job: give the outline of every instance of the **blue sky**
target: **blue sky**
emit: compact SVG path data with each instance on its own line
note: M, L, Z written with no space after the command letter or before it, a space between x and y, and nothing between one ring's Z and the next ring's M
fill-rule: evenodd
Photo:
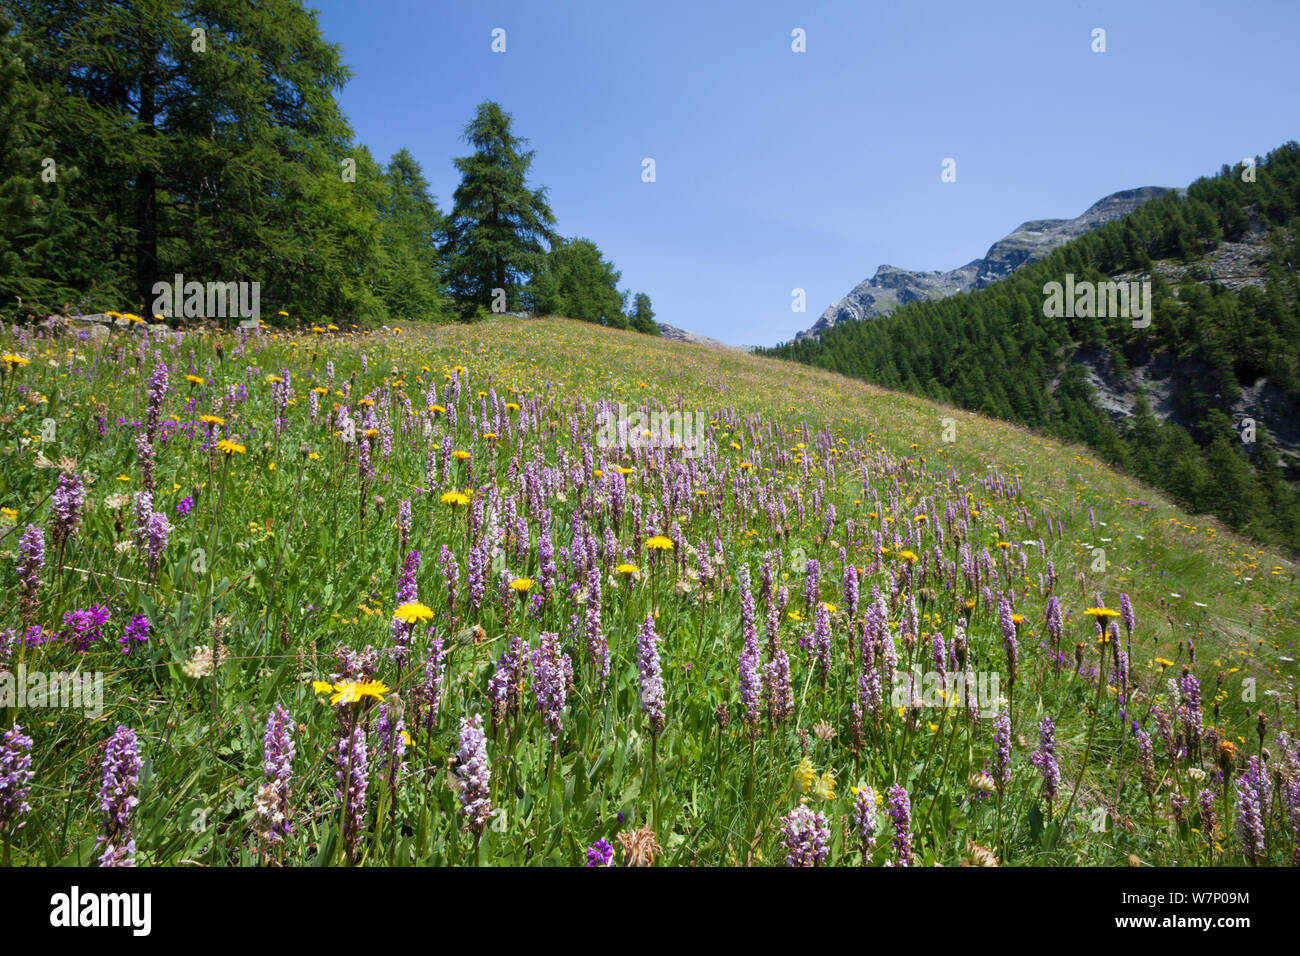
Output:
M734 344L773 344L812 324L825 307L885 263L912 269L946 269L965 264L1026 219L1074 217L1110 191L1146 185L1176 186L1300 136L1295 44L1300 32L1300 5L1292 0L1243 4L1186 0L789 3L559 2L432 2L428 0L308 0L355 75L339 97L359 139L382 161L404 145L418 158L444 211L458 180L451 159L468 151L459 136L480 100L499 100L536 151L532 183L547 186L560 234L592 238L623 273L623 287L650 294L659 320ZM941 183L941 162L956 159L956 183ZM1106 30L1106 53L1091 52L1093 28ZM642 182L642 159L655 159L657 182ZM491 52L494 28L506 30L506 53ZM806 313L791 311L794 288L806 290ZM791 31L805 30L806 53L793 53Z

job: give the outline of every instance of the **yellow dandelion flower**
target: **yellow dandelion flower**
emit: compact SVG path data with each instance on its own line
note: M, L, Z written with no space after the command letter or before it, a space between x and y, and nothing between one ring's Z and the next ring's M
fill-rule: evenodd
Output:
M1083 612L1085 615L1097 618L1111 618L1120 616L1120 612L1115 610L1104 607L1090 607Z
M361 701L364 697L372 697L377 701L383 702L383 696L390 689L380 681L357 682L353 681L339 684L335 686L335 693L331 700L331 705L336 706L342 703L352 703Z
M400 605L394 612L394 618L404 623L413 625L425 620L431 620L434 616L434 612L427 605L417 602Z

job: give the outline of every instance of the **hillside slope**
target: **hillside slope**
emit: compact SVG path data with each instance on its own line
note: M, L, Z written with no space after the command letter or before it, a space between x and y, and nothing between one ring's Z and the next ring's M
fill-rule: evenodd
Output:
M12 329L0 402L0 674L74 670L103 675L103 698L94 709L5 707L34 756L30 815L5 850L15 865L78 863L125 855L142 865L393 864L583 865L590 857L678 865L778 865L797 853L791 828L827 824L819 859L830 865L1082 865L1287 863L1300 844L1281 809L1262 822L1266 843L1241 839L1232 785L1257 773L1265 745L1282 762L1300 725L1295 653L1300 611L1295 565L1179 510L1074 448L1017 427L793 363L563 320L498 318L471 325L417 325L373 333L154 331L138 323L94 338L53 326L40 340ZM132 839L104 848L98 765L138 801L108 818L109 835ZM867 825L885 834L907 806L907 842L845 838ZM1060 777L1041 775L1043 739Z
M1258 537L1294 548L1300 545L1300 448L1300 280L1294 270L1300 254L1300 146L1290 143L1276 149L1248 171L1236 166L1192 184L1184 195L1169 193L1072 241L982 290L905 306L888 316L835 326L817 340L794 341L768 351L1048 430L1065 439L1086 442L1106 459L1165 489L1193 511L1212 513ZM1145 302L1146 320L1116 299L1116 279Z
M1122 589L1160 611L1158 647L1174 655L1189 633L1232 637L1220 650L1229 656L1271 645L1294 654L1300 631L1300 600L1294 559L1241 537L1213 518L1189 515L1158 490L1102 463L1081 445L1066 443L1018 425L794 362L732 350L713 350L555 319L524 325L528 335L515 339L507 322L431 327L426 332L440 359L452 362L457 355L486 357L528 381L549 382L557 363L563 361L562 387L588 395L609 395L630 403L650 397L670 407L704 412L723 407L771 418L793 429L829 432L879 449L908 471L915 500L947 482L979 482L993 474L1019 479L1027 509L1059 509L1066 533L1046 550L1063 581L1084 573L1088 589ZM1108 571L1099 577L1092 569L1093 548L1107 548ZM869 502L857 501L848 515L871 510ZM943 440L950 421L954 442Z

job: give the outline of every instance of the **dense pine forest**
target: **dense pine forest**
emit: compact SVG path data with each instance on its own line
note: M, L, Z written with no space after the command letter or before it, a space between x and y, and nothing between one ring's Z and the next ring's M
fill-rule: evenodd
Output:
M648 296L618 290L620 274L590 240L558 236L545 189L528 184L532 154L500 104L483 102L462 134L472 153L453 160L462 177L449 213L440 209L418 160L404 148L381 164L355 136L335 97L350 76L338 46L323 39L316 14L291 0L103 4L72 0L16 0L0 13L0 282L0 318L31 320L54 314L131 309L150 315L154 284L181 276L202 282L257 282L266 321L378 323L477 316L494 311L548 312L657 335Z
M1239 164L1193 183L1184 196L1170 194L1079 238L987 289L941 300L912 303L887 316L835 326L818 339L784 343L767 352L1041 429L1065 440L1086 443L1107 460L1167 492L1192 511L1216 515L1234 528L1294 549L1300 540L1300 495L1293 484L1300 476L1294 453L1268 429L1294 429L1300 407L1300 260L1300 146L1291 141L1253 164ZM1124 316L1054 318L1045 315L1045 286L1069 274L1077 281L1150 280L1154 315L1146 328ZM1088 362L1099 363L1103 377L1136 394L1130 414L1108 414L1088 373ZM1168 414L1158 416L1133 372L1162 366L1173 386ZM1242 247L1254 252L1253 267L1222 253ZM1256 407L1251 398L1268 393L1268 408Z

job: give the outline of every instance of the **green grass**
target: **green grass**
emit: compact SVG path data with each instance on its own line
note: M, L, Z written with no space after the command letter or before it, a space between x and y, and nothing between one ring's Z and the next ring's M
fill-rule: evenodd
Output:
M80 654L60 640L13 650L9 666L105 673L104 714L35 707L6 711L33 737L31 811L5 842L14 864L94 862L103 742L119 724L136 730L144 764L132 826L139 864L169 864L582 864L589 844L653 824L664 864L767 865L784 861L780 820L804 799L828 821L830 865L895 860L884 802L875 849L864 857L850 825L856 785L909 790L916 863L955 865L969 858L968 839L1011 864L1232 864L1246 860L1235 826L1235 782L1258 749L1257 712L1264 711L1273 766L1284 764L1276 732L1297 730L1295 643L1300 621L1294 564L1200 519L1189 519L1157 493L1092 461L1085 452L1015 427L801 366L555 319L405 328L399 333L271 333L242 347L231 333L156 337L142 353L137 333L117 332L104 347L69 336L12 347L32 363L11 370L0 388L0 504L15 512L4 530L5 627L19 628L16 540L30 522L46 528L47 552L36 622L59 635L66 611L103 603L112 613L105 637ZM691 552L651 561L645 547L664 486L647 453L594 449L595 469L630 468L627 494L643 496L643 526L593 518L617 538L616 554L603 559L602 628L612 659L603 695L582 638L584 579L572 597L565 579L531 616L517 597L469 608L469 509L440 502L449 487L518 496L524 461L567 462L547 500L557 549L571 546L575 514L602 480L586 473L582 445L594 439L594 402L658 403L705 414L716 450L683 478L682 539L724 543L715 581L701 583ZM858 632L874 584L883 590L892 626L907 616L885 575L901 566L890 536L921 511L930 563L948 503L970 502L970 547L988 548L1023 620L1014 710L1012 779L999 799L970 785L993 757L993 719L938 705L903 717L891 708L854 735ZM493 817L479 841L462 829L455 763L459 719L489 710L486 689L510 637L534 648L542 631L557 632L574 670L554 751L525 684L521 708L488 736ZM790 590L778 637L791 662L795 710L787 721L746 731L739 702L740 568L748 563L757 590L764 551L783 552L777 583ZM1074 643L1085 642L1085 672L1099 661L1086 609L1098 591L1110 608L1127 592L1136 612L1127 710L1155 736L1157 785L1148 799L1115 693L1104 692L1076 801L1063 816L1084 760L1097 682L1073 671ZM996 599L989 610L957 569L955 589L933 574L915 591L924 639L910 652L899 627L891 630L900 662L932 669L929 634L952 644L957 617L967 615L971 669L1007 677ZM1166 756L1150 708L1174 709L1165 682L1186 664L1202 683L1205 726L1237 746L1215 833L1196 807L1197 790L1216 787L1217 755ZM175 431L155 448L155 506L174 526L155 574L131 544L132 510L103 504L142 485L131 422L143 422L156 348L172 370L161 416ZM337 671L337 646L385 651L377 672L392 710L404 708L411 743L395 789L380 774L377 702L332 707L310 685ZM289 838L269 848L256 835L266 715L281 703L296 723ZM364 833L345 854L333 759L340 726L363 725L371 754ZM409 667L387 659L402 556L396 513L401 500L412 501L410 547L421 551L418 593L435 617L415 630ZM371 395L395 434L389 459L374 436L374 479L361 488L356 452L331 433L331 406ZM453 366L469 370L452 444L472 457L428 494L427 450L445 437L446 415L423 412L430 379L443 391ZM48 507L59 468L67 457L90 484L86 513L57 570ZM654 615L666 691L664 732L652 735L640 708L635 636L646 615ZM806 559L822 563L822 599L836 605L826 685L799 640L813 627L803 596ZM436 729L417 726L415 691L434 637L449 647ZM1056 669L1043 651L1046 561L1054 562L1069 665ZM1029 762L1043 714L1055 719L1062 790L1048 807L1038 769ZM494 571L539 579L539 512L526 508L530 541L496 560ZM1296 831L1278 796L1268 810L1265 863L1289 863ZM511 404L509 432L492 441L468 423L489 388ZM787 495L783 523L739 501L736 481L771 483ZM220 413L245 454L205 452L201 413ZM847 615L838 546L865 575L858 618ZM153 622L152 640L123 656L115 641L128 618L142 612ZM294 396L275 435L269 377L287 368ZM215 628L223 657L214 677L186 673L199 647L212 648ZM805 756L818 776L835 775L832 798L804 791L796 772ZM454 608L438 567L444 545L459 565ZM333 361L335 381L312 422L307 399ZM1021 482L1019 497L998 497L980 483L993 474ZM1039 555L1043 508L1065 528ZM758 599L755 624L766 664L765 601ZM626 557L642 571L630 580L612 569ZM243 385L248 400L220 406L220 396ZM954 535L945 529L944 561L955 561ZM872 533L883 532L890 555L875 554ZM1174 795L1190 802L1176 821ZM827 504L837 519L825 537Z

